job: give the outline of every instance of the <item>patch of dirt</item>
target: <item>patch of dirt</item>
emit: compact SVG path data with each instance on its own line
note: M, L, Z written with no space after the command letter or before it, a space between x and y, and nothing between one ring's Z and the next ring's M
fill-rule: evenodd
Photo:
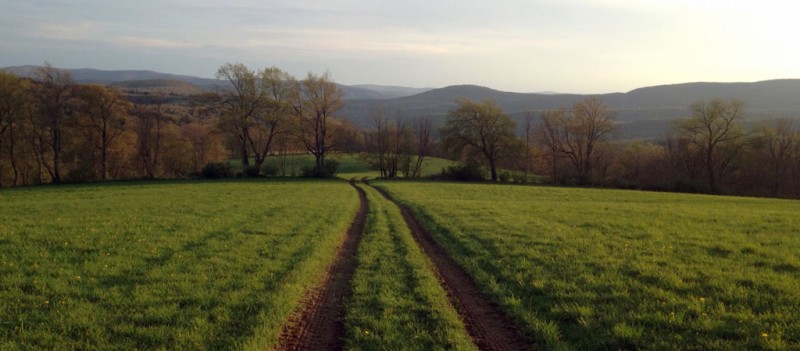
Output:
M327 272L321 284L307 293L304 299L302 310L292 316L281 332L277 350L342 350L343 346L345 301L351 293L351 281L355 270L357 248L363 234L368 211L366 195L363 190L357 187L351 179L351 184L358 192L360 200L360 206L355 219L349 228L347 234L338 251L333 263Z
M530 350L533 346L520 332L507 316L492 302L481 293L472 279L445 251L439 244L435 242L427 230L417 219L410 208L392 198L382 189L376 188L384 197L399 207L412 235L418 244L431 261L451 303L457 311L465 324L468 332L480 350Z

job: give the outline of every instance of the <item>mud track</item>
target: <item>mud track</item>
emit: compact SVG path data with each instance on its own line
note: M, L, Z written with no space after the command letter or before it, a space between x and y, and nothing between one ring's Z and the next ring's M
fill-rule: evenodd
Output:
M351 180L351 184L358 192L360 200L360 205L355 219L349 228L347 234L338 251L333 263L325 275L321 284L307 293L304 299L302 310L292 316L281 332L277 348L279 350L339 350L343 348L345 301L351 293L351 281L355 270L357 248L363 234L368 211L366 193Z
M507 316L492 302L481 293L472 279L445 251L439 244L435 242L427 230L417 219L409 207L395 200L382 189L375 187L386 199L392 202L400 208L403 216L415 240L431 261L451 303L457 311L464 322L468 332L480 350L530 350L533 346L520 332Z

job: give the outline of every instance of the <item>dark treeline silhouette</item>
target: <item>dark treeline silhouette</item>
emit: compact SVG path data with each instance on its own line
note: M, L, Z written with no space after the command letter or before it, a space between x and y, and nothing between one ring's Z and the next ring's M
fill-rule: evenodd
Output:
M461 161L462 165L443 172L510 182L533 182L567 185L800 198L800 134L790 118L746 122L746 106L738 100L711 99L687 106L686 118L675 123L671 131L659 141L619 140L615 113L599 98L587 98L560 109L528 114L524 128L518 128L494 101L459 100L440 129L434 128L433 118L406 115L402 110L375 109L370 126L360 131L339 114L343 106L342 92L327 73L298 79L275 67L255 71L241 64L225 64L216 74L224 83L219 90L189 96L139 88L126 91L107 86L75 83L67 72L45 65L29 79L0 71L0 186L142 178L179 178L203 175L203 169L217 169L232 159L240 160L241 167L229 173L251 176L276 174L266 162L268 156L303 152L314 156L315 165L302 173L311 176L329 176L335 172L336 164L327 160L332 152L358 153L385 178L420 177L425 156L443 156Z

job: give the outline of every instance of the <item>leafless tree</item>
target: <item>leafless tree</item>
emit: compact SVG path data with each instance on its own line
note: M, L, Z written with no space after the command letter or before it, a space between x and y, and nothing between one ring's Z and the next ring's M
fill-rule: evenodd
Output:
M738 157L743 146L744 134L738 120L744 119L744 105L740 100L732 99L727 102L719 99L715 99L708 102L696 102L690 108L692 116L680 124L679 133L702 151L709 190L713 193L719 193L719 184L726 174L733 160Z
M37 111L34 127L36 131L37 153L42 165L47 169L53 183L62 183L61 173L64 130L65 122L72 113L72 99L74 83L70 74L66 71L53 68L48 62L34 72L34 79L37 83L34 90L34 97L36 101Z
M347 126L340 118L339 113L343 106L342 100L343 92L331 79L329 73L318 75L310 72L305 79L297 83L297 88L292 101L294 134L304 146L315 158L315 164L314 175L321 176L331 176L325 166L326 158L330 152L337 149L340 137L346 130Z

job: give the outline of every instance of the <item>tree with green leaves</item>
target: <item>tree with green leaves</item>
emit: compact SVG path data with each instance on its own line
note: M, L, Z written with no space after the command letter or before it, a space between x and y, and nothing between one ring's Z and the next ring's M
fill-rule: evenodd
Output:
M482 159L488 165L492 180L496 181L498 177L497 166L501 160L512 155L518 148L518 141L515 134L515 124L493 100L487 100L479 103L464 99L457 102L459 107L449 112L445 125L439 130L442 138L442 144L446 151L456 158L471 160Z

